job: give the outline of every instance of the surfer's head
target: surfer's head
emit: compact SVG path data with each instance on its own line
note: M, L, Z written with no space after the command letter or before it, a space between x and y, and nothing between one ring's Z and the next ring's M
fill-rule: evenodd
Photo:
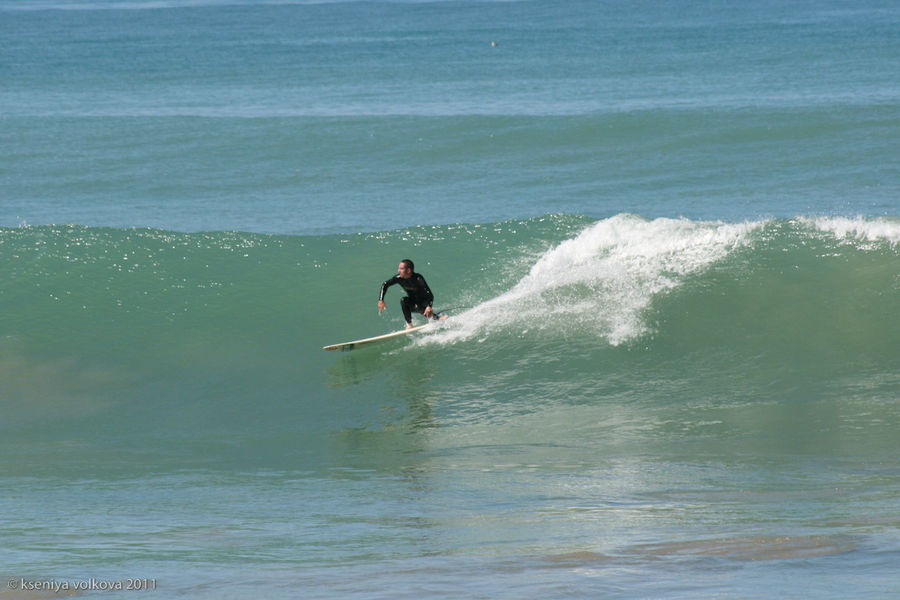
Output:
M412 276L414 272L414 266L413 262L409 259L405 259L400 262L398 268L398 272L400 276L404 278L408 278Z

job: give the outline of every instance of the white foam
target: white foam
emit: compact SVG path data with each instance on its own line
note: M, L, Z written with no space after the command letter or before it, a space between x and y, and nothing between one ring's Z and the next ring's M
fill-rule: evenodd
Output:
M887 242L893 246L900 246L900 221L880 218L868 219L861 217L852 218L842 217L799 218L800 223L806 223L820 231L833 234L838 240L854 240L862 242Z
M449 322L445 331L425 339L424 343L451 342L466 339L484 339L491 331L504 330L524 333L547 329L563 335L574 332L595 334L610 344L617 345L649 332L650 327L644 319L654 297L678 286L685 276L702 270L725 257L729 252L748 243L749 234L765 223L726 224L717 222L696 222L685 219L658 219L650 221L631 215L619 215L595 223L576 236L545 252L522 279L508 291L475 307Z

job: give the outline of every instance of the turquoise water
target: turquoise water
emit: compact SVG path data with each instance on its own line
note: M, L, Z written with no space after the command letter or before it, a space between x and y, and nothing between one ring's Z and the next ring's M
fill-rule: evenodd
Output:
M879 598L898 596L900 449L900 205L897 11L889 2L677 6L664 3L431 2L123 2L2 2L0 9L0 372L0 514L2 598L54 597L48 586L124 583L151 589L79 592L85 597L289 598L629 598L766 597ZM402 328L396 287L381 318L375 306L379 286L405 257L413 258L451 319L423 335L349 353L323 352L325 345Z

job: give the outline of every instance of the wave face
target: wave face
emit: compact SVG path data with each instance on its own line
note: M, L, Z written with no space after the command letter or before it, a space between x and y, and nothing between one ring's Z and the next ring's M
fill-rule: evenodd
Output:
M735 223L645 218L624 214L600 221L565 214L483 225L431 226L369 234L309 237L41 226L1 230L0 255L4 272L0 367L6 383L6 414L38 438L81 437L85 420L99 419L135 443L155 444L161 436L179 445L205 437L250 435L258 446L239 461L271 456L273 443L262 434L272 428L331 429L347 417L321 410L334 390L355 390L370 398L391 398L411 383L400 373L430 363L423 393L437 393L462 413L490 398L498 402L481 417L490 420L494 410L527 410L550 403L633 401L656 407L682 402L796 402L862 396L888 401L900 386L900 287L900 222L894 219L802 218ZM336 357L320 349L324 345L401 328L398 291L388 291L388 310L380 320L374 308L378 288L400 258L410 256L437 293L437 304L454 317L430 335ZM241 409L248 401L263 407L259 423L247 425ZM194 459L202 463L209 446L199 443ZM136 412L143 416L142 426L124 426ZM93 443L84 449L102 465ZM316 418L297 422L297 409Z

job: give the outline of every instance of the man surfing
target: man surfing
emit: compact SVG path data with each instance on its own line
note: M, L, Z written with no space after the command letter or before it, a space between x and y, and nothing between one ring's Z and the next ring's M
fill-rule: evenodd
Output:
M405 259L399 263L397 274L382 284L378 305L379 315L385 308L384 296L388 288L395 284L400 284L407 295L401 299L401 308L409 330L412 326L412 315L413 311L435 320L443 320L447 318L434 312L432 306L434 297L427 283L422 275L414 271L414 264L410 259Z

